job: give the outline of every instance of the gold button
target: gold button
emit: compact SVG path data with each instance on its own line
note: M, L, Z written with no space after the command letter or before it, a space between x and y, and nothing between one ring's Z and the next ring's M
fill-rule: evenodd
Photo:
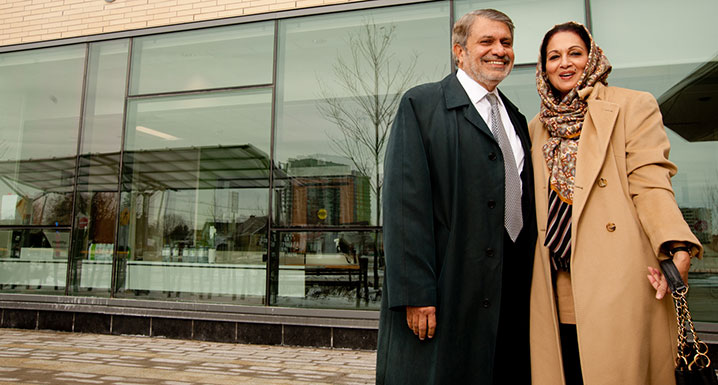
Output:
M606 187L607 183L607 180L604 178L600 178L597 183L599 187Z
M606 226L607 231L612 232L614 232L616 230L616 226L615 223L609 222Z

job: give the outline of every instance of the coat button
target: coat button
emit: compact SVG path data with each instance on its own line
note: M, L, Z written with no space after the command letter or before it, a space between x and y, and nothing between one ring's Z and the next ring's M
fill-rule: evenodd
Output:
M607 180L604 178L600 178L597 183L599 187L603 188L607 186Z
M491 305L491 303L489 299L484 299L482 302L482 306L485 308L489 308Z
M607 231L612 232L614 232L616 230L616 226L615 223L609 222L606 226Z
M492 152L490 154L489 152L488 159L491 160L492 160L492 161L497 159L497 157L496 153Z
M494 200L490 200L487 202L487 206L491 209L495 208L496 206L496 202Z
M494 250L491 248L487 248L485 251L486 256L492 257L494 254Z

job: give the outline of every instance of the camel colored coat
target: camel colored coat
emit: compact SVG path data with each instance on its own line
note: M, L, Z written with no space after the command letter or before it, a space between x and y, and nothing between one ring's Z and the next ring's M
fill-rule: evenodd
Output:
M656 101L650 94L598 84L587 98L588 108L579 142L573 206L571 272L580 357L585 385L612 385L675 384L673 370L676 335L676 322L670 294L660 301L655 299L655 291L647 280L647 266L658 268L658 260L667 257L661 251L662 243L673 240L700 244L685 222L675 201L670 179L678 170L668 159L670 146ZM544 245L547 219L548 171L541 149L549 134L537 117L529 125L532 142L532 158L534 166L537 218L539 229L531 293L531 352L533 385L564 385L558 328L557 311L548 250Z

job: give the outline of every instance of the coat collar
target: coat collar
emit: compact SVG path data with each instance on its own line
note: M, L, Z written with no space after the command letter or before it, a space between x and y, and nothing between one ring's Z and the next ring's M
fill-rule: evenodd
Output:
M577 225L588 196L602 166L606 156L608 144L612 135L620 108L618 104L606 100L606 87L599 83L587 98L588 111L582 128L577 159L573 207L572 212L574 225Z
M447 109L451 109L472 104L468 96L458 80L455 73L446 77L441 81L441 85L444 91L445 104ZM515 113L519 112L518 108L499 90L499 93L505 106L509 112Z
M444 91L445 104L447 109L455 109L455 108L471 104L470 100L457 78L455 73L445 77L441 82L441 86Z
M449 110L467 106L471 106L471 101L457 78L456 73L454 73L441 80L441 86L444 91L445 105ZM519 135L524 150L528 152L530 148L530 140L526 132L525 125L525 120L515 105L499 90L499 94L511 120ZM463 114L466 119L482 132L493 139L493 135L488 126L481 117L476 108L465 108Z

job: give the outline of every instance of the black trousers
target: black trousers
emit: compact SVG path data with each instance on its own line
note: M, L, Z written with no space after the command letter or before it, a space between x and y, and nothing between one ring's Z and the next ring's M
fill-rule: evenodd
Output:
M570 324L560 324L560 334L562 357L564 368L564 374L566 381L566 385L583 385L581 366L578 347L577 334L576 325Z
M500 309L499 323L494 361L494 368L493 385L531 385L529 339L529 317L530 287L534 246L523 230L514 244L504 230L504 245L502 279L502 294Z

